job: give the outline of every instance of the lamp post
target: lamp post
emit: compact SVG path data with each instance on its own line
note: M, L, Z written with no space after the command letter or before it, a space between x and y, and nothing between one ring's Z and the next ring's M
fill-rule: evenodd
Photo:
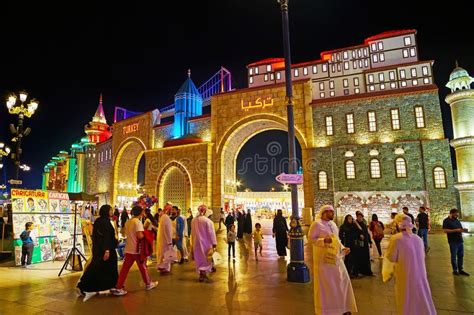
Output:
M309 282L309 270L304 261L304 255L303 232L300 223L298 204L298 196L297 185L293 184L291 186L292 216L289 235L290 239L290 262L287 267L287 280L290 282L297 282L302 283ZM290 39L289 32L288 5L289 0L276 0L280 5L282 20L283 40L285 63L285 75L286 87L287 109L288 131L289 161L289 174L295 174L297 170L295 135L292 93L291 64Z
M15 166L15 178L17 181L19 177L20 161L22 151L21 146L22 138L26 136L31 132L31 128L28 127L24 130L23 121L25 117L31 117L35 112L38 107L39 103L35 99L31 99L27 105L28 94L25 91L20 92L18 98L16 94L11 94L8 98L6 104L10 114L14 114L18 115L18 126L16 127L12 124L10 124L10 130L14 137L11 141L16 142L16 149L12 156Z
M11 151L9 147L7 146L2 142L0 142L0 169L4 168L3 167L3 157L8 155L10 152Z

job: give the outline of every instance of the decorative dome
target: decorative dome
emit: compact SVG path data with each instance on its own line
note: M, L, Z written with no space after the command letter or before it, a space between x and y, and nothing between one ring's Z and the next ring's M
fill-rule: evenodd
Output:
M470 85L474 82L474 80L464 68L459 67L457 60L455 69L451 72L449 81L446 85L446 87L450 88L452 93L462 90L469 90L471 89Z
M453 80L464 77L469 77L469 73L463 68L458 66L451 72L450 77L450 81Z

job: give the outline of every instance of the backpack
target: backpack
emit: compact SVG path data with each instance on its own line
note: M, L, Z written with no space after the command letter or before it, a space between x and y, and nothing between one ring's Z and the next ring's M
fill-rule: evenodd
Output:
M28 241L30 236L28 235L30 235L29 231L25 231L27 230L23 231L20 235L20 239L24 242Z
M380 223L381 222L374 222L374 224L373 235L374 239L380 240L378 239L383 239L384 235L384 231Z

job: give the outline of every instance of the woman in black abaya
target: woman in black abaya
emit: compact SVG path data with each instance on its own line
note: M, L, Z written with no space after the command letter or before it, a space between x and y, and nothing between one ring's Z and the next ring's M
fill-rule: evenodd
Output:
M82 295L85 295L84 301L101 291L105 291L114 288L118 280L117 259L116 247L118 243L115 234L114 228L110 222L113 216L113 208L109 205L104 205L100 208L99 215L100 217L94 222L92 238L93 243L91 263L86 268L78 283L77 287Z
M282 210L279 209L273 221L273 237L275 237L278 256L282 257L286 256L287 252L286 253L286 248L288 244L288 227L286 219L284 218L282 214Z

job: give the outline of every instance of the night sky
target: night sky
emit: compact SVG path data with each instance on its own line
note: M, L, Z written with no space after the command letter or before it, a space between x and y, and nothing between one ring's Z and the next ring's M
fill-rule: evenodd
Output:
M63 2L62 6L44 1L38 1L27 5L17 1L3 2L0 21L2 40L0 76L0 141L10 142L8 124L16 121L16 117L8 114L4 100L9 91L17 92L23 88L40 101L38 112L25 122L33 131L24 141L22 162L32 166L32 171L23 177L28 188L40 188L42 167L60 150L68 150L71 144L84 136L83 127L93 115L102 91L107 118L111 123L114 105L137 111L146 111L172 104L175 93L185 79L188 67L192 69L192 78L198 86L218 70L222 64L232 72L234 87L246 88L246 65L260 59L283 56L281 36L281 16L276 0L243 1L239 0L216 0L212 1L166 1L166 9L157 7L161 2L146 4L135 2L87 5L83 2ZM474 74L474 48L472 18L467 0L438 3L434 1L342 1L290 0L290 20L293 63L318 59L321 51L359 44L367 37L384 31L398 29L417 29L420 55L422 60L434 59L435 80L440 88L441 104L447 137L452 138L449 110L443 99L448 90L444 86L456 60L469 71ZM286 141L285 135L270 133L249 143L249 152L265 154L268 141ZM270 188L272 180L270 176L251 189L257 190ZM256 175L248 175L248 182L255 182ZM5 177L12 178L11 164Z

